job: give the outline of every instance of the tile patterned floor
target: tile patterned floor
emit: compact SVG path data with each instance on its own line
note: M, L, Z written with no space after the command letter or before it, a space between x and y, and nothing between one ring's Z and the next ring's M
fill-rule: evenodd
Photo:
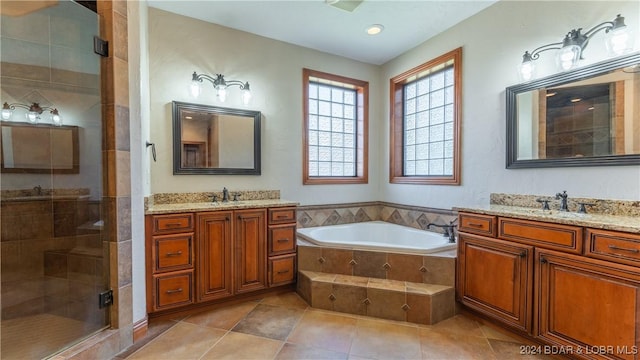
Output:
M519 359L544 358L519 355L520 343L515 339L484 325L464 315L459 315L434 325L427 326L372 318L310 308L296 293L272 295L258 301L251 301L200 313L180 319L155 321L150 322L148 335L116 357L120 360L152 359L346 359L360 360L367 359Z

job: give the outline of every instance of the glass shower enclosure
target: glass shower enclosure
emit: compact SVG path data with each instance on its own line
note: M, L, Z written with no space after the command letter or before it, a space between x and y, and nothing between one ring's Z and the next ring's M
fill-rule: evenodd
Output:
M94 53L94 36L99 36L99 17L94 11L73 1L3 1L0 5L0 101L2 105L0 133L1 166L0 171L0 262L0 357L10 359L31 359L48 357L105 328L109 323L108 308L99 306L99 294L108 290L108 246L103 245L102 230L103 161L102 150L103 137L100 80L100 56Z

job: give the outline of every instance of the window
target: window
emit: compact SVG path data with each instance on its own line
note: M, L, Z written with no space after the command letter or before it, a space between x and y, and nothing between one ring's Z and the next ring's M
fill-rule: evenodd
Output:
M460 185L460 155L459 132L460 126L462 49L459 48L419 66L391 79L391 116L390 183L441 184Z
M368 146L368 82L348 78L303 68L303 99L304 123L303 146L303 184L335 184L368 183L368 175L367 150Z

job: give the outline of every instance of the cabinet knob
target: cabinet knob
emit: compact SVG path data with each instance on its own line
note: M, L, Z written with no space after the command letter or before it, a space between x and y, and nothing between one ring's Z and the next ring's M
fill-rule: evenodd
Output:
M526 257L527 253L526 251L522 251L519 255L519 257L523 258Z
M543 264L544 264L548 263L547 259L541 256L540 259L540 263Z

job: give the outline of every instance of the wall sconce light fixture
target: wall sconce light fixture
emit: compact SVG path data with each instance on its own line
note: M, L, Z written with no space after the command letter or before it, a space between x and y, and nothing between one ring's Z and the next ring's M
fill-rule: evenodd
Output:
M624 22L624 17L618 14L614 20L601 23L582 33L582 28L574 29L567 33L567 34L562 42L553 43L541 46L530 52L526 51L523 56L523 60L519 67L519 72L522 80L527 81L535 78L535 65L534 61L538 59L541 52L552 50L559 50L556 54L556 60L558 68L563 71L569 70L577 66L579 60L583 59L582 55L590 39L598 32L605 30L606 35L605 42L608 55L612 57L619 56L631 52L633 44L631 33Z
M249 83L236 80L225 80L223 74L218 74L214 77L204 74L198 74L194 71L192 75L191 88L191 92L194 97L198 97L201 92L201 85L204 79L211 82L216 91L216 95L221 102L226 101L226 89L231 86L238 86L241 90L241 96L243 104L247 105L251 98L251 93Z
M10 104L4 101L1 112L1 116L2 120L9 120L12 118L14 110L17 108L22 108L27 110L26 118L29 123L36 124L41 120L41 116L44 111L49 111L50 122L54 125L58 126L62 126L62 117L57 109L58 108L46 107L42 107L37 103L33 103L29 105L14 103Z

